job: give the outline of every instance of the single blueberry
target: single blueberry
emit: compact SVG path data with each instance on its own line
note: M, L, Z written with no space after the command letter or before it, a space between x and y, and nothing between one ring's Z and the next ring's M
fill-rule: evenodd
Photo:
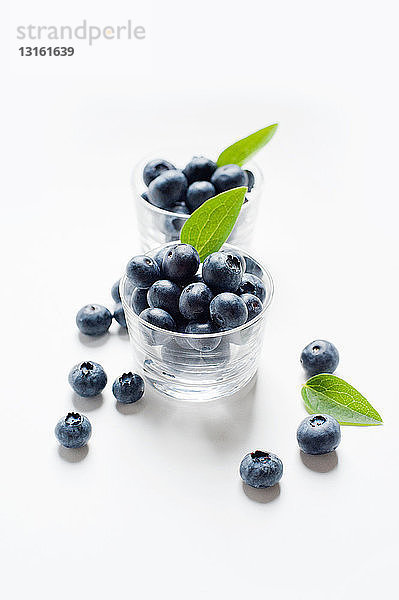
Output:
M174 165L167 161L162 159L154 159L147 163L144 168L143 173L143 178L145 185L149 186L152 181L160 175L166 171L175 169Z
M244 271L247 273L255 275L261 279L262 279L263 275L263 273L261 267L250 257L246 256L245 259L245 266Z
M325 454L331 452L337 448L341 439L341 430L340 425L336 419L328 415L312 415L305 418L300 424L297 430L297 439L300 449L305 453L315 455Z
M243 269L241 261L236 254L225 252L214 252L207 257L203 263L202 276L206 284L215 292L236 292L241 282L243 274Z
M243 481L248 485L255 488L267 488L273 486L279 482L283 473L283 463L275 454L258 450L257 451L247 454L243 459L240 465L240 475Z
M150 183L148 190L148 195L151 203L156 206L163 209L171 210L173 206L180 202L185 201L188 184L185 176L181 170L171 170L165 172Z
M70 372L69 371L68 381L75 393L82 397L92 397L100 394L106 385L107 381L107 376L102 366L94 361L84 361L73 366Z
M251 294L257 296L261 301L263 303L266 297L266 290L265 286L263 282L260 278L255 275L247 273L244 273L242 280L237 292L239 295L246 294Z
M218 167L212 176L211 181L215 188L217 193L219 193L238 187L247 186L248 181L246 172L237 165L233 164Z
M90 304L81 308L76 315L76 323L80 331L86 335L95 336L99 336L105 334L108 330L112 321L112 314L106 307L96 304Z
M263 307L262 303L258 297L252 294L245 293L241 295L241 298L244 302L247 308L248 313L248 317L247 322L253 319L262 312Z
M61 445L67 448L79 448L87 444L88 441L91 436L92 428L89 420L85 416L75 412L69 412L66 416L59 420L55 428L55 436Z
M129 372L128 373L124 373L114 381L112 389L113 394L118 402L125 404L136 403L143 395L145 386L144 385L144 381L140 375Z
M205 320L209 319L209 309L210 303L213 297L213 294L209 287L204 283L198 282L200 283L191 283L182 290L179 302L180 313L187 319L196 321L197 320Z
M214 297L210 304L210 313L212 321L222 330L229 330L243 325L248 320L248 311L245 303L238 295L228 292L224 292Z
M322 373L333 373L337 368L339 361L339 354L337 348L332 343L325 340L315 340L304 348L301 354L300 361L308 377L310 377Z
M246 169L244 170L247 176L247 183L248 193L252 191L253 187L254 187L255 179L253 172L249 170Z
M221 341L221 337L207 337L210 335L216 333L215 328L212 322L208 321L204 322L190 322L185 329L185 333L201 336L197 338L188 338L187 340L189 345L194 349L203 352L212 352L218 347Z
M132 294L132 307L135 314L139 315L142 311L149 307L147 300L147 294L148 290L145 288L135 288Z
M147 255L137 255L130 260L126 268L126 272L128 277L134 285L140 288L149 288L154 282L160 278L160 270L155 260Z
M161 308L168 312L174 317L180 316L179 309L179 300L181 292L181 288L175 283L169 280L158 280L150 287L147 293L147 301L150 308Z
M125 316L122 304L120 301L119 303L117 303L114 309L114 313L113 316L114 318L122 328L127 328L127 325Z
M217 168L217 164L213 161L205 157L201 156L194 156L191 160L186 166L183 171L187 179L189 184L190 184L196 181L209 181Z
M120 279L114 283L111 290L111 295L116 304L117 303L121 302L121 298L119 289Z
M207 200L212 197L216 195L215 187L208 181L194 181L189 187L187 191L186 200L186 204L191 213L198 208Z
M162 309L158 308L147 308L139 315L141 319L154 326L167 330L172 331L176 331L176 324L172 316L166 311Z
M169 279L178 283L183 283L191 279L197 272L200 263L200 259L198 253L195 248L187 244L178 244L169 248L163 259L162 268L163 274Z

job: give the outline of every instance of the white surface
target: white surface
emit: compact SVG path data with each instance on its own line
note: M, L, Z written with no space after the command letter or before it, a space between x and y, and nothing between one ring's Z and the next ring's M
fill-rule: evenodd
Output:
M114 1L107 10L95 2L26 1L10 2L8 62L3 90L10 90L4 107L5 177L2 188L3 325L1 461L1 586L6 600L33 598L191 598L358 598L393 597L396 589L398 518L397 275L397 141L398 137L397 22L394 2L223 2L179 3ZM110 336L90 344L80 341L74 322L76 310L89 301L111 305L109 289L129 258L139 250L129 186L130 167L138 158L170 140L191 147L193 153L215 153L234 140L278 119L281 127L271 145L259 157L267 180L267 193L254 242L254 252L270 266L277 286L257 383L244 397L202 406L182 405L150 395L132 411L117 411L109 384L100 403L75 399L66 381L69 368L82 358L102 362L111 381L131 364L128 341L113 324ZM334 467L330 460L302 461L295 440L296 427L305 414L300 395L302 376L298 356L303 346L317 336L332 340L342 353L338 372L361 390L384 416L383 428L344 428ZM30 23L78 23L83 19L106 24L134 20L147 26L148 38L141 42L100 42L91 48L77 44L74 58L19 58L15 26ZM257 448L271 449L283 459L285 470L279 492L245 494L237 470L244 453ZM89 415L94 430L88 453L72 464L58 448L52 431L58 418L73 408Z

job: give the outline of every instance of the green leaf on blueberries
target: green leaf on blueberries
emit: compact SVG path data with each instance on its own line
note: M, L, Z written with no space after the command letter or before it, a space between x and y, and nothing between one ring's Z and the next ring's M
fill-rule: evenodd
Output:
M193 212L182 228L180 238L182 243L190 244L195 247L199 254L201 262L210 254L219 250L229 236L237 219L247 191L247 187L239 187L221 193L209 199Z
M246 162L264 146L271 140L279 124L276 123L262 129L238 141L224 150L217 160L218 167L229 164L235 164L241 166Z
M334 375L330 374L320 374L310 378L302 387L302 396L307 410L310 414L321 413L327 414L335 418L341 425L378 425L382 423L382 419L380 415L360 393L348 383Z

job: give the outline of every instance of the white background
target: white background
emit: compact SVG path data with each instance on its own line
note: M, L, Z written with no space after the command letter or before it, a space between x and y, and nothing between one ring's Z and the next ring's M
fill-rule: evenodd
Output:
M2 290L1 496L1 583L4 599L73 598L209 599L258 597L288 599L393 597L397 588L398 490L397 338L398 334L398 165L397 15L394 2L294 0L274 1L130 2L52 2L10 1L8 19L3 21L3 79ZM112 306L109 290L131 256L140 251L129 184L130 168L141 156L169 143L214 156L228 144L276 120L281 124L273 142L258 155L267 182L252 251L271 268L277 286L256 385L244 395L207 405L184 405L147 393L140 405L118 411L109 384L99 401L74 398L67 382L68 370L81 359L97 360L104 365L110 381L133 364L127 339L114 324L109 335L92 343L80 338L73 319L80 306L93 301ZM306 414L299 394L303 376L299 362L301 348L316 337L334 341L342 358L337 373L355 385L382 414L385 425L373 428L344 427L337 455L318 459L301 458L295 439L296 426ZM147 29L146 41L100 41L91 46L76 42L74 58L20 58L15 27L30 24L79 25L83 19L98 25L122 25L129 19ZM285 471L279 489L261 493L244 490L237 469L244 454L258 447L274 451L283 459ZM65 453L58 448L53 432L56 421L72 408L89 415L94 430L87 452Z

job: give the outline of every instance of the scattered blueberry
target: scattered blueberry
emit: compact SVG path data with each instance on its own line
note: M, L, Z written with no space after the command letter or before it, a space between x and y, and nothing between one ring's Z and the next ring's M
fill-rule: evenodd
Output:
M138 315L144 310L149 307L147 300L147 296L148 290L145 288L135 288L132 294L132 301L131 299L133 311Z
M112 287L111 291L111 295L114 301L117 303L121 302L121 298L120 294L119 289L120 280L117 280Z
M162 309L158 308L147 308L140 314L140 318L152 325L164 329L171 331L176 331L176 324L172 316L166 311Z
M266 297L266 290L265 286L263 282L260 278L253 274L245 273L242 278L242 281L239 287L237 292L239 295L244 294L251 294L257 296L261 301L263 303Z
M170 210L177 203L185 201L188 184L184 173L180 170L171 170L166 171L151 182L148 189L148 195L151 203L156 206L163 209Z
M208 181L194 181L188 188L186 198L186 204L188 208L191 212L195 211L198 208L207 200L212 197L216 195L215 187Z
M332 343L325 340L315 340L303 349L300 360L308 378L321 373L333 373L337 368L339 361L339 354L337 348Z
M255 178L253 173L252 172L252 171L246 169L244 170L247 176L247 184L248 192L251 192L253 188L255 182Z
M279 482L283 473L283 463L275 454L258 450L257 451L247 454L243 459L240 465L240 475L243 481L248 485L255 488L267 488L273 486Z
M68 380L74 391L81 397L92 397L98 395L105 388L107 381L107 376L102 366L94 361L87 361L76 364L69 373Z
M211 181L215 188L217 193L219 193L238 187L247 186L248 181L246 172L241 169L238 165L231 164L218 167L212 176Z
M198 181L210 181L213 174L217 168L217 164L213 161L202 156L194 156L190 162L186 166L183 171L187 179L189 184Z
M86 335L95 336L99 336L105 334L108 330L112 321L112 314L106 307L96 304L90 304L81 308L76 315L76 323L80 331Z
M55 428L55 436L61 445L67 448L79 448L86 445L91 435L92 429L90 422L85 416L75 412L69 412L66 416L59 420Z
M149 288L160 276L160 270L155 260L146 255L137 255L130 260L126 268L127 275L134 285L140 288Z
M198 253L195 248L187 244L177 244L177 245L169 248L163 259L162 268L163 274L169 279L178 283L183 283L190 280L196 273L200 264L200 259Z
M174 170L175 168L171 163L165 160L161 159L154 159L147 163L144 168L143 174L143 178L145 185L149 186L152 181L160 175L166 171L170 170Z
M213 297L213 294L209 287L204 283L199 282L197 283L191 283L182 290L179 302L180 313L187 319L195 321L198 320L205 320L209 319L209 309L210 303Z
M305 453L315 455L325 454L331 452L336 449L340 442L341 438L341 430L340 425L336 419L328 415L312 415L305 418L300 424L297 431L297 439L300 449Z
M252 294L245 293L241 295L241 298L244 302L247 308L248 313L248 317L247 322L253 319L262 312L263 307L262 303L259 298Z
M114 318L122 328L127 328L127 325L125 316L122 304L120 301L115 307L113 316Z
M237 253L219 252L214 252L207 257L203 263L202 276L206 284L215 292L236 292L241 282L243 275L242 259L238 258Z
M204 337L202 338L190 338L187 340L189 345L194 349L203 352L210 352L216 349L219 345L221 341L221 337ZM195 334L201 336L208 336L215 333L214 325L209 321L204 322L191 322L186 326L185 331L186 334Z
M132 372L124 373L114 381L112 389L113 394L119 403L128 404L136 402L143 396L144 390L144 382L141 376L137 374L133 374Z
M214 297L210 304L210 313L212 321L222 330L232 329L242 325L247 321L248 313L245 302L238 295L228 292L224 292Z
M174 317L179 317L179 300L181 292L181 288L175 283L169 280L164 280L160 279L152 284L147 293L147 301L150 308L161 308L168 312Z

